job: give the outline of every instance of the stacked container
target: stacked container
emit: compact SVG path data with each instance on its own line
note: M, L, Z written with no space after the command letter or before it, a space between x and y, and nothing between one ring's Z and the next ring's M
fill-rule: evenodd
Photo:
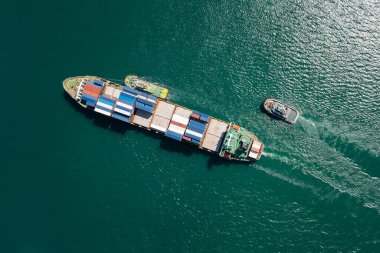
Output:
M161 132L166 133L166 132L168 128L175 109L175 105L172 104L164 101L160 100L157 104L156 108L154 112L154 116L150 125L150 128Z
M153 112L153 109L155 105L157 97L156 97L152 95L148 95L148 94L144 92L140 92L136 104L136 109L139 109L146 112L151 113Z
M184 134L188 125L190 116L192 112L193 111L177 106L173 115L168 129L165 134L168 137L176 140L181 141Z
M190 116L190 118L189 123L185 132L183 139L194 144L199 146L200 143L206 128L207 124L209 120L209 115L205 114L195 111L194 110Z
M154 108L156 104L157 97L148 94L144 92L139 92L138 96L137 94L136 107L135 105L136 110L135 114L133 118L133 123L139 126L149 129L153 116L153 114Z
M104 97L105 96L100 96L97 101L95 108L95 111L103 114L109 116L111 116L112 112L115 102L114 100Z
M139 92L135 90L128 87L124 87L124 89L119 95L118 99L115 104L114 110L112 114L112 117L121 120L125 122L130 122L130 118L133 113L134 107L136 101L136 97L138 93Z
M82 95L81 100L82 98L82 103L86 104L88 106L94 107L96 103L97 99L102 91L102 88L96 85L95 85L91 82L86 82L84 86Z
M258 156L260 152L262 145L262 143L256 140L252 143L251 149L248 156L252 158L257 159Z

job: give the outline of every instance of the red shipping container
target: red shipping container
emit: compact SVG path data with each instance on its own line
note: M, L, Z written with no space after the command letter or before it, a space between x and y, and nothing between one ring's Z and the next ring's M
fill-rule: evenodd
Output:
M185 128L185 130L187 126L178 122L174 121L171 121L171 123L182 128Z
M87 84L84 87L84 91L87 91L97 94L96 98L100 93L101 93L102 89L93 85Z
M191 118L200 119L200 115L193 113L190 115Z
M83 93L89 95L94 96L92 97L98 98L99 94L97 94L87 90L83 90Z
M187 141L191 142L191 138L187 137L188 136L184 136L181 138Z

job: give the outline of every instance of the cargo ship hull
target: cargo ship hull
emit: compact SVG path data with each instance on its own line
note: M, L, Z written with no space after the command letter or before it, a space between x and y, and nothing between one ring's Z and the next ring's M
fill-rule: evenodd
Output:
M215 153L222 157L230 160L245 161L252 161L260 159L264 146L260 140L250 132L234 123L230 123L167 101L161 98L133 88L129 86L119 84L94 76L80 76L66 79L63 82L63 86L66 92L83 107L94 111L109 117L115 118L129 124L152 131L156 132L174 140L188 143L208 152Z

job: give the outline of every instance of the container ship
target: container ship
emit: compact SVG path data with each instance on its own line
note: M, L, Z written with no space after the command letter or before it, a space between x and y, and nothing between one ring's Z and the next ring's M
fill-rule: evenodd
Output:
M214 153L222 157L230 160L245 161L254 161L260 159L264 146L262 142L253 134L247 130L233 123L226 122L203 113L172 103L167 100L169 89L135 76L127 76L122 85L96 76L79 76L65 79L63 82L63 86L66 92L83 107L99 113L148 130L165 136L179 142L188 143L208 152Z

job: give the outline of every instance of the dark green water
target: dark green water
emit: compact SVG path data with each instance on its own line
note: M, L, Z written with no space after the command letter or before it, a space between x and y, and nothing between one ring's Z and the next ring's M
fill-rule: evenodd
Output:
M380 5L374 1L259 1L222 1L89 1L67 1L56 3L50 1L2 3L0 10L0 52L2 97L0 174L0 252L284 252L380 252L380 116ZM64 93L60 82L67 77L89 74L121 80L125 74L134 74L167 84L172 88L172 101L242 125L257 134L266 144L265 155L255 164L230 163L189 147L83 110L70 101ZM294 127L272 120L259 110L260 103L267 97L278 97L300 109L302 116Z

